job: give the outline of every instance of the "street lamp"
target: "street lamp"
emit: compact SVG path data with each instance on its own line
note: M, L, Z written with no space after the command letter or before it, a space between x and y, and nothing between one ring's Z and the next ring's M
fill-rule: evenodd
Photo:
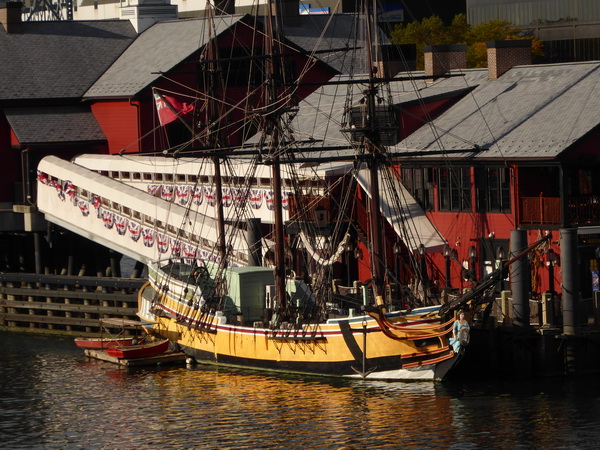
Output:
M424 281L428 278L427 275L427 268L426 263L425 248L424 244L421 243L418 247L418 252L420 256L421 270L421 276L423 281Z
M477 278L476 268L477 254L477 250L475 246L470 246L468 254L470 259L470 270L474 277Z
M446 288L450 288L451 287L451 283L450 279L451 275L451 259L452 251L448 245L446 244L444 248L444 250L443 254L445 258L446 283Z
M554 265L556 264L557 256L553 249L548 249L546 256L546 264L548 267L548 274L549 292L554 294Z
M497 250L496 256L498 261L499 261L499 268L501 272L500 287L500 291L501 293L504 289L504 280L505 276L504 273L504 268L503 266L506 259L506 252L502 246L500 246Z
M352 241L348 240L345 247L346 253L346 257L347 279L347 286L351 286L351 259L354 254L354 244Z
M398 301L400 300L400 290L399 285L400 273L400 267L402 248L401 240L397 240L393 245L392 249L394 257L393 256L394 262L394 268L395 272L394 274L396 278L395 284L394 295L395 300Z

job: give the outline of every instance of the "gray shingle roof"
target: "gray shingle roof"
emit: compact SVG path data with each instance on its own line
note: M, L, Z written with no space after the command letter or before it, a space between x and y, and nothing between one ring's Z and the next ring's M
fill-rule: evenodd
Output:
M129 21L104 21L26 22L22 24L22 33L15 34L0 31L0 101L47 99L79 98L129 45L136 36L135 30Z
M58 143L93 142L105 141L106 139L98 123L88 107L84 106L58 106L54 107L18 107L4 108L4 112L8 121L18 140L23 145Z
M366 72L366 67L358 65L363 61L367 61L363 42L364 26L363 20L360 15L350 14L333 14L331 15L300 15L298 26L290 26L284 27L283 34L291 41L308 52L317 51L317 57L341 73L346 74ZM388 43L387 37L381 33L380 42Z
M160 76L159 72L168 72L206 44L209 35L208 22L204 19L190 19L184 20L158 22L142 33L133 43L96 82L85 94L83 98L132 97L156 81ZM221 33L243 18L243 14L232 16L220 16L215 19L215 35Z
M600 124L600 117L597 113L600 109L600 62L523 66L513 68L496 80L488 80L486 70L468 71L467 80L477 87L433 122L435 129L425 125L399 144L403 146L418 149L442 149L450 150L470 148L476 144L488 150L475 155L470 153L458 154L453 157L497 158L506 159L531 158L536 159L555 158L593 129ZM444 80L437 87L444 87Z
M570 64L536 65L515 67L497 80L489 80L487 69L464 70L460 76L436 80L433 84L422 81L397 81L390 83L393 102L398 108L407 105L414 106L417 102L453 96L460 100L430 124L426 124L395 146L389 148L390 152L415 151L429 151L475 149L478 145L487 151L451 154L451 158L555 159L600 124L600 62ZM295 121L298 130L294 136L299 140L314 138L319 140L310 147L345 145L345 137L340 131L346 91L345 87L332 85L320 88L303 102ZM359 93L353 95L353 104L361 97ZM430 158L440 158L439 152Z
M294 122L296 130L294 137L300 141L311 139L318 141L306 145L311 147L326 146L344 146L349 144L346 135L341 132L343 115L347 102L348 87L343 84L326 84L318 89L311 95L301 102L299 110ZM426 83L422 80L405 80L407 73L400 73L401 78L396 81L389 83L389 93L396 108L401 108L403 105L443 97L463 95L469 84L479 80L477 78L468 80L463 77L457 77L444 80L444 85L440 86L441 82L432 84ZM356 105L363 97L364 85L359 85L353 88L351 104ZM342 82L359 79L366 79L365 75L351 77L347 75L340 75L333 78L333 82ZM388 98L386 90L382 89L380 93L384 98ZM339 151L339 155L348 154L349 151ZM400 151L391 147L390 151Z

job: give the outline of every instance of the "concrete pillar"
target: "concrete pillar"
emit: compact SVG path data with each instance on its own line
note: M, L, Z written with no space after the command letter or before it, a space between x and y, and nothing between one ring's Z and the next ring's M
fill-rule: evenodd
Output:
M513 294L513 308L514 312L513 319L513 325L520 327L528 327L530 311L529 306L529 298L531 278L531 273L529 261L526 254L511 265L511 290ZM510 238L510 248L511 256L515 256L527 248L527 232L524 230L512 230Z
M577 331L577 318L576 309L579 301L578 282L578 270L577 230L572 228L570 229L561 229L560 234L561 260L562 284L563 333L566 335L575 335Z

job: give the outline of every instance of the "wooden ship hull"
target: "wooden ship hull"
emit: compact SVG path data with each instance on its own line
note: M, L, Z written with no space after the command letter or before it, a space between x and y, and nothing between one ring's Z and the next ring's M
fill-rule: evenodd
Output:
M150 271L150 282L141 289L139 297L139 317L153 327L151 331L177 343L185 353L199 362L288 373L394 380L442 380L460 357L449 345L452 322L443 323L437 312L439 307L419 308L410 312L402 311L386 313L382 322L376 312L332 318L321 322L300 324L284 322L275 330L268 321L252 320L251 326L240 323L227 323L235 316L222 311L202 312L202 301L190 285L172 278L155 269ZM256 280L273 271L265 268L237 268L251 279ZM239 298L240 311L245 310L244 303L251 295L251 289L244 287ZM268 284L259 286L264 293ZM259 314L268 314L270 310L266 309Z

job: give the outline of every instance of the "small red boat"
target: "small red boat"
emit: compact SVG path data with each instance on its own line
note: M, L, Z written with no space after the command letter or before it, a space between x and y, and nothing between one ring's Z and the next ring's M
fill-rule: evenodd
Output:
M106 350L109 355L121 359L134 359L160 355L168 350L169 340L161 340L148 343L121 347L109 348Z
M128 337L124 338L75 338L74 342L78 347L86 349L106 349L110 348L126 346L130 346L135 344L137 339L133 337Z

